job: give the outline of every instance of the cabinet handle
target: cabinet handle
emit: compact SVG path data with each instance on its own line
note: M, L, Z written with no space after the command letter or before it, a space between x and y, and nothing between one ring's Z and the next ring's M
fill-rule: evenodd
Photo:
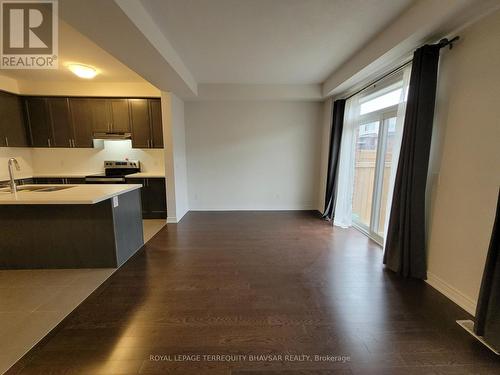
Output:
M76 140L72 139L72 144L73 148L76 148L75 141Z
M9 147L8 137L6 135L5 138L6 147Z
M48 147L51 147L51 142L50 138L46 141L48 141Z
M70 139L68 140L69 144L70 149L72 146L72 140Z

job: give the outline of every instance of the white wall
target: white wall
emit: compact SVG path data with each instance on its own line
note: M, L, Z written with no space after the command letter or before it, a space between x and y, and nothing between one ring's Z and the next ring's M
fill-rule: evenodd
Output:
M173 94L166 92L162 92L162 108L163 130L165 149L165 158L167 189L167 205L168 215L167 222L175 223L179 222L189 209L187 190L186 156L185 135L184 108L184 102Z
M165 171L164 164L164 153L162 149L132 149L130 140L124 141L104 141L104 148L83 149L37 148L32 148L32 164L35 174L62 174L66 173L71 174L89 174L103 172L103 162L106 160L122 160L126 159L135 160L137 159L141 161L141 170L144 172L149 172L163 175Z
M1 75L0 76L0 90L2 90L13 93L19 94L19 86L17 80Z
M179 221L189 211L188 193L186 148L185 129L185 111L184 102L175 95L171 95L172 104L171 111L172 130L173 140L174 168L176 193L176 216Z
M428 247L428 282L468 311L474 314L494 219L500 178L500 10L460 32L461 41L450 51L442 51L438 85L433 153L430 169L430 187L431 199Z
M191 210L275 210L316 209L318 204L318 183L321 134L321 104L316 102L252 101L245 100L231 101L210 101L186 102L185 109L189 204Z
M9 180L8 168L7 163L8 163L8 159L12 157L16 158L18 162L21 169L20 171L14 170L15 178L22 178L31 177L33 173L32 165L33 165L31 150L27 148L0 147L0 181Z
M50 95L73 96L101 96L136 97L160 97L160 91L155 87L147 82L115 82L73 81L69 82L59 81L41 81L17 80L18 92L24 95Z
M99 173L103 171L103 161L110 160L137 159L141 161L141 171L161 175L165 175L164 158L164 151L160 149L131 149L131 141L106 141L104 148L87 149L33 148L0 148L0 181L8 179L7 159L14 156L20 164L21 171L15 173L16 178L30 177L40 175L83 175Z

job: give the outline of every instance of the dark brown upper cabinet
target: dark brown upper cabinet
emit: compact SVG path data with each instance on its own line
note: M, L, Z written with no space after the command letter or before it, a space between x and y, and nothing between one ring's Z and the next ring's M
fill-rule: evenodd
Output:
M150 116L149 112L148 99L129 99L130 106L130 110L132 127L132 148L149 148L151 139Z
M156 148L164 148L163 137L162 114L161 111L161 99L148 99L150 111L151 120L152 136L152 143L151 147Z
M101 99L93 98L89 100L90 111L92 118L92 128L93 132L111 132L111 121L109 108L109 104L107 99Z
M92 126L93 132L130 132L131 129L128 99L111 99L103 98L105 99L89 98L91 108L92 118Z
M161 111L161 103L159 99L130 99L129 98L132 128L132 148L163 148L163 137Z
M31 141L30 143L32 147L49 147L53 146L53 136L49 116L46 98L34 97L26 97L25 102L28 125Z
M71 116L71 122L73 129L74 138L73 139L73 147L82 148L93 148L92 129L92 123L93 119L90 100L85 98L69 98L69 104Z
M87 148L93 147L91 126L92 122L92 116L91 107L86 99L59 97L26 97L25 103L28 121L28 127L30 131L32 147L51 147L72 148L76 147Z
M0 92L0 147L25 147L29 145L28 135L25 123L22 99L18 95L2 92Z
M85 97L49 97L31 96L23 97L18 95L0 92L0 147L5 146L24 147L28 146L35 147L93 148L93 133L110 132L132 133L132 148L163 148L163 136L161 106L161 101L157 98L107 98Z
M70 110L68 98L56 97L45 98L48 111L50 127L52 131L52 137L51 135L52 142L51 147L57 147L68 148L73 147L73 130L71 122Z
M110 99L109 102L110 113L111 125L111 131L116 132L131 132L131 126L129 110L129 103L128 99Z

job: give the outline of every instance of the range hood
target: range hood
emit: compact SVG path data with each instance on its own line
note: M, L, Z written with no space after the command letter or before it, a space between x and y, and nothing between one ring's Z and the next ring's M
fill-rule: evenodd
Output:
M127 140L131 139L131 133L129 132L94 132L93 135L93 139L102 140Z

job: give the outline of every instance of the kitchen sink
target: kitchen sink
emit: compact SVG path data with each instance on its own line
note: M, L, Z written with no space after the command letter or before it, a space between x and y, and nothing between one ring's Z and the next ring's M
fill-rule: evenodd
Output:
M18 192L24 191L31 192L51 192L63 190L71 188L73 186L18 186L17 189ZM10 188L9 187L0 189L0 192L5 193L10 193Z

